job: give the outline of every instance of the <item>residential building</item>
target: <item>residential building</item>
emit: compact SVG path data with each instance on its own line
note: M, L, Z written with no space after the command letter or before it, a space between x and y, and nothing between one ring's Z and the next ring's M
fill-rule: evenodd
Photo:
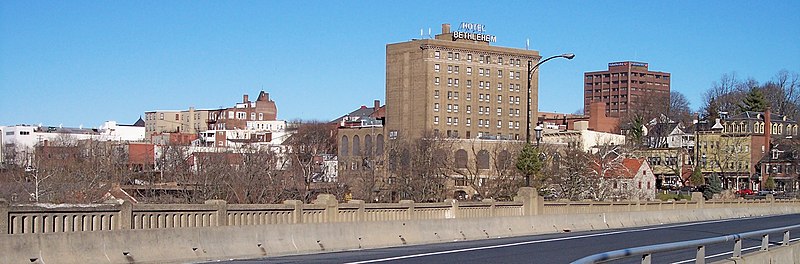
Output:
M207 119L208 125L207 129L216 130L225 130L246 129L248 121L273 121L277 120L277 108L275 102L269 98L269 94L261 90L255 102L250 101L247 94L243 95L243 99L241 103L237 103L234 107L210 111Z
M615 197L613 198L624 200L645 200L650 201L655 200L656 188L656 178L648 163L643 159L625 158L622 162L622 167L609 173L603 178L605 186L610 187L610 191Z
M662 104L665 108L669 102L671 74L666 72L650 71L648 63L627 61L609 63L606 71L584 72L584 108L587 112L592 102L603 102L605 106L605 112L614 117L622 117L634 107L654 107L648 104Z
M145 121L141 117L132 125L127 125L119 124L115 121L107 121L99 127L99 132L105 140L120 141L144 141L146 129L145 128Z
M561 131L546 129L544 130L542 135L541 144L546 144L550 145L574 147L578 147L587 152L590 152L597 149L598 146L607 145L625 145L625 137L624 135L588 130L588 121L576 121L575 126L576 130L569 130Z
M209 116L217 110L198 110L191 106L188 110L158 110L145 112L145 131L146 129L145 139L150 140L155 134L170 133L176 133L195 134L207 130L207 124L209 121Z
M757 174L762 176L757 178L766 180L769 176L773 179L775 184L774 190L781 191L794 192L800 189L798 185L798 178L800 175L800 156L797 150L786 144L775 144L770 150L767 155L763 156L756 166ZM756 180L756 184L754 184L754 189L765 189L763 180Z
M442 32L431 39L417 39L386 45L386 126L389 139L402 138L419 138L428 132L451 138L471 139L486 136L507 139L524 139L526 134L527 74L529 65L538 63L541 58L539 51L505 47L491 46L496 37L484 33L485 26L471 27L469 23L462 23L458 30L451 32L449 24L442 24ZM531 82L531 122L536 122L538 99L538 72L534 72Z

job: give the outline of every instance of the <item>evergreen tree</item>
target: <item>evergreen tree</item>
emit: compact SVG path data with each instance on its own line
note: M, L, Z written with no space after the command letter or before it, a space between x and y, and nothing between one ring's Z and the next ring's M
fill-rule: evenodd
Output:
M763 184L763 189L766 190L771 190L775 189L776 185L773 177L772 176L768 176L766 180Z
M761 90L762 89L756 88L752 88L746 95L739 107L742 112L746 111L763 112L766 110L767 105L767 101L764 95Z
M709 180L708 184L705 189L704 187L703 194L703 195L705 199L709 199L713 198L713 194L721 193L722 190L721 181L719 177L716 173L714 173L709 177Z
M700 169L699 166L695 166L695 167L689 179L690 184L695 187L703 185L705 182L704 178Z
M540 177L536 177L539 175L542 168L545 162L541 159L539 149L535 147L528 142L523 148L517 159L516 166L522 173L527 178L531 185L531 187L535 187L537 190L541 188L543 184L543 179Z

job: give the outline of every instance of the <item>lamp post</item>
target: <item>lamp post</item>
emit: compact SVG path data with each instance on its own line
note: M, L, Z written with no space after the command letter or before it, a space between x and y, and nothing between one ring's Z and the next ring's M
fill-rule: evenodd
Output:
M531 143L530 139L531 113L530 107L531 103L531 83L532 75L539 66L544 63L552 59L561 57L570 60L576 56L572 53L564 53L566 54L555 55L547 58L543 60L532 66L532 61L528 61L528 66L527 97L527 103L526 112L527 110L526 119L526 143L530 144Z
M538 148L540 144L540 142L542 138L542 134L543 128L541 125L537 125L534 129L535 130L536 146Z

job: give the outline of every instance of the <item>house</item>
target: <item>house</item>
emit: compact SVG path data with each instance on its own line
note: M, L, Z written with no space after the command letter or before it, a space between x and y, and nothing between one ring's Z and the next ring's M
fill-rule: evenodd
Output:
M616 198L624 200L655 200L656 188L656 178L646 159L626 158L622 160L622 165L621 167L603 175L602 180L605 181L605 185L612 189L610 192L616 194Z

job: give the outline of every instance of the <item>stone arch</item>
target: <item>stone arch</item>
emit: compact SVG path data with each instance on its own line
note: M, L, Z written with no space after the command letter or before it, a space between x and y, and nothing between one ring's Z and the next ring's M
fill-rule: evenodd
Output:
M384 137L382 134L378 134L376 138L376 153L378 156L383 155L384 151Z
M354 157L355 156L361 156L360 139L358 135L354 135L353 138L353 144L352 149Z
M476 157L477 165L477 169L489 169L489 154L487 150L481 150L477 153Z
M467 168L468 157L467 153L464 149L460 149L455 152L455 162L456 168L462 169Z
M370 135L366 135L364 139L364 151L366 156L372 156L373 151L373 147L372 136Z
M343 136L342 137L340 143L340 148L339 148L341 157L342 156L348 156L349 154L349 141L347 136L345 135Z
M498 155L497 160L495 161L497 169L503 170L508 169L508 168L511 164L510 160L511 158L510 152L506 150L502 150Z

